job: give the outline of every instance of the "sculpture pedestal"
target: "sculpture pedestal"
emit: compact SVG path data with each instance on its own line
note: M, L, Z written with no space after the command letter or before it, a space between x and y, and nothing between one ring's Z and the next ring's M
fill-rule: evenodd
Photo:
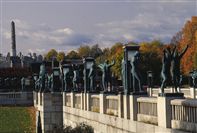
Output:
M171 126L171 120L172 116L171 112L172 108L171 110L171 105L170 101L174 99L182 99L184 98L184 94L182 93L159 93L157 101L158 104L157 105L158 121L158 126L160 126L166 128L170 128Z

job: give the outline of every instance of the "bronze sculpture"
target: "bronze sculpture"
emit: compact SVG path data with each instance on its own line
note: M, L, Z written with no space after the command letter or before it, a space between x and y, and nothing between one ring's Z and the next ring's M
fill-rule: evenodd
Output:
M63 71L63 76L64 74L63 78L64 77L63 81L64 79L64 91L67 91L68 89L69 75L70 77L69 73L69 69L67 69Z
M166 85L166 82L170 80L171 75L170 74L171 62L172 56L174 52L175 48L174 47L172 54L169 48L166 49L164 49L163 52L162 67L161 76L162 80L161 89L161 93L164 93L164 89Z
M136 91L135 81L137 80L139 89L139 91L142 91L142 87L140 75L139 65L140 57L140 53L138 52L136 52L133 58L132 57L130 64L131 62L131 69L133 84L133 92L137 92Z
M185 49L179 54L177 50L174 51L172 57L172 77L173 83L175 90L175 92L178 92L177 88L181 87L180 86L180 61L183 56L186 52L189 46L188 44Z
M108 91L107 90L109 86L110 83L110 90L112 88L111 79L111 70L110 69L115 63L114 59L110 65L108 60L106 60L103 64L99 64L99 66L98 66L102 71L102 83L104 91Z
M90 81L90 89L93 90L94 90L95 84L94 86L95 75L96 77L95 68L95 63L92 63L90 69L88 76L88 77Z

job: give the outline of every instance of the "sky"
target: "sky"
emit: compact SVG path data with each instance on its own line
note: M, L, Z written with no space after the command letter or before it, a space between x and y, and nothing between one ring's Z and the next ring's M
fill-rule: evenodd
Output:
M11 46L10 34L11 28L11 21L15 21L16 31L16 41L17 53L21 52L24 54L31 52L41 53L42 54L53 48L59 51L68 52L72 50L75 50L82 45L87 45L91 46L98 43L102 48L106 47L110 47L117 42L127 43L131 41L138 42L150 41L156 39L158 39L165 43L169 43L171 38L183 27L187 20L191 20L191 16L197 15L197 0L0 0L0 37L0 52L4 54L4 55L10 52Z

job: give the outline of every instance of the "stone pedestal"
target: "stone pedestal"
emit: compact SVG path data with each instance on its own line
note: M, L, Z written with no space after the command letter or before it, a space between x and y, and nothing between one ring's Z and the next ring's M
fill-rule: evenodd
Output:
M56 92L52 93L40 93L41 98L40 100L42 104L39 104L38 111L40 111L41 124L42 130L43 133L48 133L52 132L53 129L58 127L62 127L63 125L63 101L62 94L59 92Z
M145 92L139 92L137 93L132 93L129 98L130 102L130 120L135 121L137 121L138 105L137 102L137 98L141 97L145 97L149 95Z
M184 98L183 95L184 97L183 93L166 93L162 94L160 93L158 97L157 105L158 121L158 126L166 128L170 128L171 126L171 122L172 114L171 109L172 111L170 101L174 99L180 99Z

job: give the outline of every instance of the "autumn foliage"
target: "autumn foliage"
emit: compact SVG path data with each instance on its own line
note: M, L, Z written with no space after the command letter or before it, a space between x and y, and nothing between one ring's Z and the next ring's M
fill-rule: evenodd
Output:
M177 45L179 49L179 51L183 50L186 46L188 43L190 48L187 51L183 57L181 63L181 69L184 74L187 74L194 69L196 69L197 67L197 35L197 31L196 33L197 27L197 17L192 17L192 19L191 21L187 21L182 30L179 34L178 36L178 34L172 39L177 39L175 46L176 45ZM180 34L181 33L181 36Z

